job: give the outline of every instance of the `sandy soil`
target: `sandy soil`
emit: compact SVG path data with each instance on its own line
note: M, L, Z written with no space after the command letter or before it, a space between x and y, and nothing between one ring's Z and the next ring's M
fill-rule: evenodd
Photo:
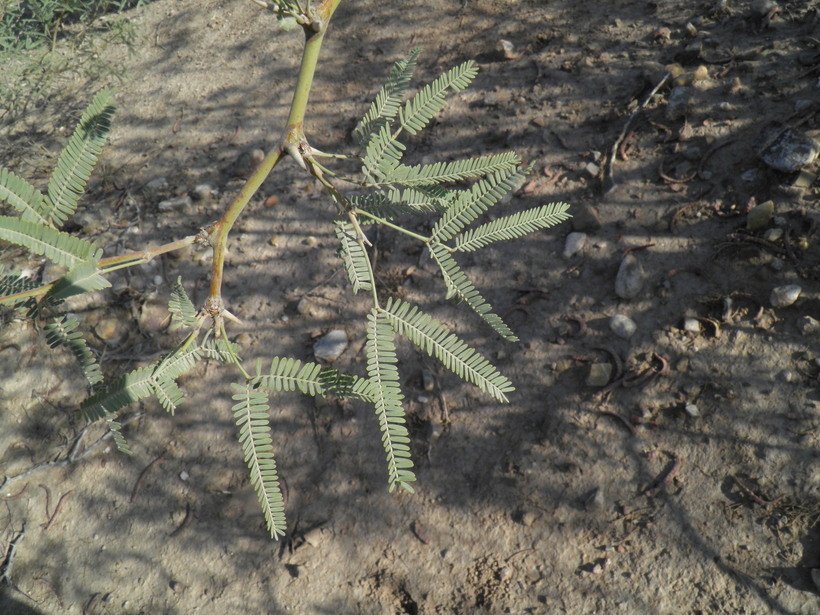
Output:
M572 203L573 223L486 251L465 264L477 285L514 326L522 342L505 345L469 313L445 303L434 268L391 231L378 236L378 276L385 290L418 302L492 357L518 387L509 406L497 405L406 346L400 350L419 478L417 495L388 495L377 427L367 406L282 395L271 399L277 459L288 490L289 541L268 540L230 419L232 370L212 364L183 380L189 400L172 418L150 402L126 414L133 457L120 456L107 442L75 463L44 468L9 483L0 496L0 557L19 534L0 613L189 614L201 613L436 614L454 613L817 614L820 604L811 571L820 567L819 339L806 316L820 318L817 166L807 166L808 180L770 168L757 153L786 126L817 137L820 93L818 12L810 2L649 2L573 3L536 1L352 0L341 3L324 47L305 132L313 145L325 151L351 151L351 130L393 62L417 45L424 49L418 78L428 80L461 60L477 58L481 75L413 146L414 160L516 150L535 165L531 180L506 204L510 211L557 200ZM122 251L185 236L216 218L241 185L237 165L244 152L276 144L286 115L302 37L278 31L261 9L245 1L161 0L131 13L141 41L127 63L130 79L117 88L118 111L110 145L78 225ZM294 165L287 162L266 184L233 234L224 298L246 324L232 329L249 360L283 354L311 360L313 339L331 328L345 328L352 342L336 365L363 374L366 300L351 295L335 251L331 205ZM80 374L63 353L49 354L30 325L7 323L0 344L3 411L0 415L0 472L12 477L39 463L65 459L82 428L73 412L83 392ZM171 345L160 308L178 274L195 300L205 299L208 255L193 253L133 272L115 283L115 292L78 307L115 370L125 370ZM66 107L41 109L2 135L3 164L32 179L45 176L58 146L93 89ZM682 112L670 107L671 87L664 85L622 135L627 122L673 61L681 64L692 96ZM616 273L627 250L639 261L646 278L636 297L624 301L615 292ZM204 181L218 187L218 198L158 216L158 202L186 193ZM605 390L586 383L592 363L609 363L626 378ZM775 209L754 232L744 233L750 206L772 200ZM803 288L795 304L773 308L770 292L789 283ZM629 341L614 334L608 323L619 313L638 325ZM564 256L565 237L573 230L588 235L579 254ZM621 135L624 155L615 158L613 190L607 159ZM422 371L435 375L434 391L423 390ZM502 38L514 46L507 58L498 50ZM93 428L83 442L92 443L104 432ZM167 187L145 188L160 177Z

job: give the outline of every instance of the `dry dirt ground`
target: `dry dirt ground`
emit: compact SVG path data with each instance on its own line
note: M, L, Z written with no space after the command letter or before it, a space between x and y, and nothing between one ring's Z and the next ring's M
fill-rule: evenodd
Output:
M75 463L42 469L6 484L0 498L0 558L12 553L1 613L84 614L454 614L459 613L818 614L820 606L812 569L820 568L819 337L807 315L820 318L817 165L801 175L774 170L757 153L786 127L816 137L820 106L820 28L816 6L808 0L775 3L618 0L610 3L509 0L347 0L340 5L326 41L305 129L313 145L325 151L352 151L351 130L392 64L415 45L424 48L417 77L427 80L466 58L477 58L482 72L411 148L415 161L515 149L535 165L531 180L505 205L510 211L557 200L572 204L573 222L487 251L464 265L487 298L509 319L523 341L505 345L472 314L446 303L433 267L392 231L378 236L378 276L384 289L424 305L494 360L518 387L508 406L497 405L405 345L400 351L419 482L416 496L388 494L377 426L367 406L280 395L271 400L277 459L288 488L289 541L270 542L246 475L230 414L232 369L210 364L183 380L189 401L171 418L153 403L128 411L132 458L103 445ZM161 0L128 14L141 33L133 56L122 55L130 76L117 90L118 111L110 144L77 226L110 241L109 252L177 239L216 219L239 187L236 164L244 152L276 144L285 119L302 36L279 31L260 7L243 0ZM352 342L335 365L362 374L366 298L353 297L334 251L331 203L290 161L269 179L232 235L225 299L246 324L232 327L247 360L281 354L310 360L315 336L344 327ZM65 459L82 426L73 413L82 394L81 375L63 353L49 354L31 326L10 322L3 331L0 472L12 477L39 463ZM208 278L207 254L161 260L114 283L118 291L79 308L114 370L130 369L174 342L157 310L178 274L195 300L204 300ZM98 83L81 90L74 83L57 105L42 107L2 133L3 164L34 180L46 177L55 152ZM686 106L670 109L671 85L663 85L641 113L634 113L673 62L681 64L691 96ZM640 293L627 301L615 295L615 273L629 250L646 274ZM219 198L158 215L159 201L186 193L204 181L219 188ZM586 384L592 363L612 364L614 385L602 390ZM803 289L794 305L772 307L771 290L792 283ZM614 334L608 322L616 313L631 318L638 328L629 341ZM775 210L747 233L748 208L772 200ZM574 229L588 236L578 254L564 256L565 238ZM432 392L422 388L422 371L434 374ZM607 160L616 141L623 145L611 166ZM167 178L166 187L146 188L156 178Z

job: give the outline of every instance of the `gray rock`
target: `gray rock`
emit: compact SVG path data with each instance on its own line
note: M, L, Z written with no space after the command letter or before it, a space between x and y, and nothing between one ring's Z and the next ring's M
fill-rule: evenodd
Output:
M567 236L563 254L564 258L570 258L582 251L586 244L587 236L585 233L579 232L572 232Z
M153 179L146 183L143 188L143 191L148 194L155 194L163 191L169 189L169 184L168 180L164 177L160 177Z
M329 362L335 361L346 349L349 342L346 332L342 329L334 329L323 336L314 344L314 354L317 360Z
M700 322L696 318L688 317L683 319L683 330L687 332L694 333L700 333L701 329Z
M184 195L160 201L158 205L158 210L161 212L174 212L191 213L193 203L191 197Z
M628 340L637 332L637 324L630 318L621 314L616 314L610 318L609 325L611 330L618 336L624 339Z
M698 406L693 403L687 403L685 406L685 411L689 416L696 417L700 416L700 412Z
M820 150L816 141L805 134L789 128L780 133L773 142L766 146L759 156L764 163L777 170L789 173L797 171L813 162L817 157Z
M747 229L754 231L763 229L770 224L773 218L774 209L774 205L773 201L767 201L754 207L747 215Z
M638 296L644 287L646 276L645 270L639 260L633 253L629 253L623 258L615 279L615 291L618 297L629 300Z
M688 111L690 102L692 95L692 88L685 86L677 86L672 89L669 95L665 114L667 119L673 121L684 117Z
M586 380L586 385L593 387L603 387L607 385L611 377L613 366L609 363L592 363L590 367L589 373Z
M787 307L795 303L802 291L802 288L796 284L792 284L788 285L782 286L773 289L770 296L770 302L773 307L778 308Z
M798 321L798 327L803 335L815 335L820 333L820 322L812 317L804 314Z
M594 207L587 205L580 205L573 208L571 223L572 229L577 232L589 232L593 233L601 228L601 222L598 213Z
M210 183L205 183L197 185L191 192L190 195L194 200L206 203L210 202L219 195L219 191L217 187Z

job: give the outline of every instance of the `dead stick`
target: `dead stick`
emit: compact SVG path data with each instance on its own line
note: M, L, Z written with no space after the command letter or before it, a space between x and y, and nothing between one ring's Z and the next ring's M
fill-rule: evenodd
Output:
M139 475L134 485L129 501L129 503L133 503L136 499L141 489L144 477L146 476L150 469L162 459L164 455L164 451L148 464Z
M616 186L614 171L614 163L621 143L626 136L638 114L646 107L654 96L667 81L671 77L671 73L667 72L639 106L631 114L615 142L610 150L605 169L603 181L609 180L610 186L605 192L611 192Z
M672 462L666 471L665 471L642 493L648 497L652 497L658 493L659 493L662 487L670 483L674 477L678 474L680 467L680 461L677 457L673 457Z
M53 514L46 525L44 526L43 531L47 531L52 525L56 519L58 515L61 510L62 506L68 497L73 494L74 490L70 490L61 496L56 506Z
M186 513L184 518L182 522L168 537L174 537L181 533L185 529L190 525L193 520L193 513L191 508L190 503L186 502Z
M37 485L45 492L46 501L45 504L46 519L49 519L51 516L51 495L50 491L47 486L42 484Z
M0 565L0 585L5 584L11 585L11 580L10 575L17 546L25 535L26 531L26 527L24 523L20 532L9 544L5 557Z

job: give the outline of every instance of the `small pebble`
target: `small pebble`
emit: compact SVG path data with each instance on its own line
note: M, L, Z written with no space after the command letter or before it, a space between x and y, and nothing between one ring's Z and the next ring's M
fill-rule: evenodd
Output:
M214 184L208 183L204 183L196 186L190 193L191 199L205 203L211 202L214 198L218 196L219 192L218 188Z
M600 172L600 167L592 162L588 162L584 167L584 169L591 178L597 178Z
M191 197L187 195L182 196L164 200L160 202L157 207L159 212L167 212L178 211L184 213L192 213L192 201Z
M820 322L812 317L804 314L798 321L798 327L803 335L815 335L820 332Z
M589 232L593 233L601 228L601 222L596 209L589 205L579 205L573 209L573 216L571 220L571 224L573 231L580 232Z
M792 384L798 382L800 378L798 373L795 370L789 369L781 371L780 376L783 382Z
M313 314L314 310L314 306L312 302L307 297L303 297L298 303L296 309L299 314L308 316Z
M796 284L788 285L777 287L772 290L770 297L770 302L773 307L778 308L786 307L790 306L796 302L802 292L802 288Z
M688 317L683 319L683 330L687 332L694 333L700 333L701 329L701 324L696 318Z
M666 119L672 121L677 120L685 116L688 111L692 92L691 88L684 86L677 86L672 89L669 95L666 111Z
M610 363L592 363L589 372L586 382L587 385L593 387L603 387L608 384L611 376L613 367Z
M564 258L570 258L582 251L586 244L587 236L585 233L579 232L572 232L567 236L563 254Z
M323 336L314 344L314 354L317 360L329 362L335 361L346 349L348 345L348 338L346 332L342 329L334 329Z
M158 177L147 182L144 186L143 190L147 193L155 193L163 191L168 189L169 185L168 180L164 177Z
M685 411L689 416L696 417L700 416L700 412L697 405L693 403L687 403L685 406Z
M122 328L120 319L114 318L102 318L94 327L95 334L109 346L115 346L124 338L124 332Z
M772 220L774 212L774 205L773 201L767 201L754 207L747 215L747 229L752 231L761 230L770 224Z
M186 481L188 480L190 476L187 472L183 470L183 471L180 472L179 477L182 481Z
M532 526L537 518L537 514L532 511L526 511L521 514L521 524L528 527Z
M625 299L632 299L638 296L643 288L645 282L646 274L640 262L633 253L629 253L623 259L616 276L615 285L615 291L618 297Z
M509 41L504 39L500 39L498 47L501 54L504 59L509 60L517 59L520 55L516 54L515 49L513 43Z
M436 382L435 376L428 370L422 370L422 381L423 389L428 392L431 392L435 390Z
M602 510L605 505L605 497L604 492L600 487L596 487L587 494L584 500L584 505L587 511L591 511Z
M610 318L609 325L611 330L619 337L628 340L637 332L637 324L630 318L621 314L616 314Z
M782 238L784 232L782 228L771 228L764 233L763 238L771 242L776 242Z

